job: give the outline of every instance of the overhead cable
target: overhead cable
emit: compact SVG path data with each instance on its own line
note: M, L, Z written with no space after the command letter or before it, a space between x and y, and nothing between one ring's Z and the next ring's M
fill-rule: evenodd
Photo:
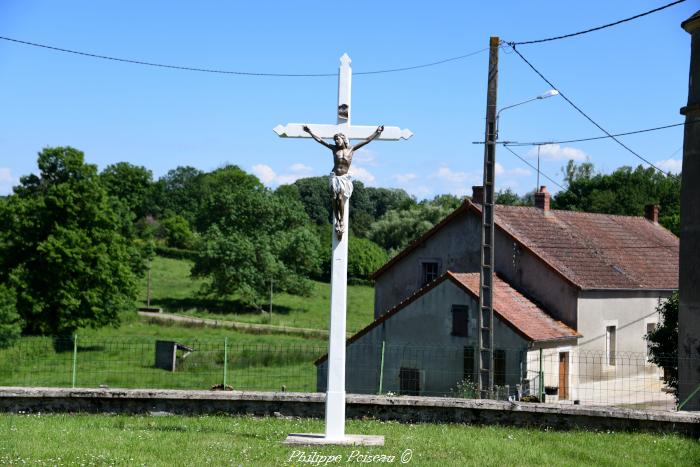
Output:
M553 144L561 144L583 142L605 139L609 139L615 137L625 136L638 134L672 128L700 122L700 119L687 122L667 125L651 128L614 134L609 136L608 135L602 136L556 141L525 142L519 142L513 141L500 143L503 144L507 144L513 146L537 146Z
M508 145L504 145L505 150L506 149L526 164L535 170L541 175L556 185L563 190L567 189L564 187L555 180L545 174L540 170L514 151L509 148Z
M94 58L124 63L170 69L218 74L270 77L336 77L338 73L280 73L258 72L238 71L166 64L97 54L63 48L45 44L36 43L3 36L0 36L1 40L12 42L29 46ZM363 75L389 73L406 71L435 66L454 61L464 59L483 52L490 48L486 47L469 53L436 61L423 64L389 69L384 69L368 71L356 71L353 75Z
M589 121L619 145L635 156L660 172L665 173L664 171L642 156L630 148L594 120L579 107L574 103L558 88L549 80L517 50L515 43L509 43L514 52L542 79L552 88L558 91L560 96L571 106Z
M611 23L577 32L553 37L535 40L517 42L513 42L514 45L523 45L540 43L554 41L581 35L600 30L608 28L643 17L663 10L684 2L686 0L678 0L668 4L631 17L627 18Z

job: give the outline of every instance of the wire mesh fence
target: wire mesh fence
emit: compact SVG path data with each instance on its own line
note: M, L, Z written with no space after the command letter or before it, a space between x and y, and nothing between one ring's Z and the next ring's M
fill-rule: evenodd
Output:
M493 362L494 386L480 390L477 385L478 353L473 346L427 347L379 343L375 345L352 344L347 347L346 388L349 393L488 398L564 404L600 405L671 410L676 408L674 393L665 385L663 369L649 362L646 353L585 351L576 348L532 350L528 349L495 349ZM310 344L241 344L224 339L210 340L159 340L154 338L88 339L79 337L69 339L25 338L11 348L0 350L0 386L70 387L95 388L225 389L304 392L325 391L327 374L326 346Z

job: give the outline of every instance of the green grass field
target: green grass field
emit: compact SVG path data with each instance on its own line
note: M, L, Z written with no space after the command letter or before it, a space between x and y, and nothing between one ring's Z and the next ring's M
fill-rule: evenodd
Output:
M316 369L312 362L326 351L326 341L287 335L251 334L222 329L156 325L144 322L134 315L125 316L119 328L86 329L78 331L75 386L86 387L159 388L205 389L224 382L224 354L227 358L227 384L237 389L280 390L283 384L288 391L313 391L316 387ZM23 337L16 345L0 351L0 386L47 386L68 387L73 384L73 342L57 347L51 338L39 337ZM179 371L171 372L155 368L155 343L157 339L178 341L197 350L178 363Z
M280 444L289 432L323 432L323 420L211 416L190 417L174 416L44 415L22 415L0 414L0 464L75 465L155 465L172 466L217 465L265 466L282 465L319 465L301 462L299 451L306 455L341 456L340 461L324 465L361 464L361 455L395 456L392 464L401 465L402 454L408 465L424 466L581 465L600 466L674 466L697 465L700 460L700 442L673 435L574 431L566 432L498 427L480 427L450 424L404 424L374 421L348 421L347 432L384 435L387 443L382 447L291 447Z
M225 329L149 323L134 313L123 314L120 328L79 329L74 372L72 341L58 347L51 338L25 337L9 349L0 350L0 385L15 386L99 387L207 389L225 381L236 389L267 390L314 391L316 387L316 370L313 361L326 352L326 340L282 334L252 334ZM214 301L196 297L202 282L189 278L190 262L157 257L153 263L152 276L152 304L183 314L256 323L269 323L268 315L245 310L236 300ZM321 329L327 328L329 284L316 283L312 297L299 297L283 294L275 295L272 324ZM351 286L349 290L348 327L354 331L371 321L373 293L372 287ZM179 371L171 372L155 368L155 340L174 340L197 350L178 362ZM142 289L145 298L146 283L144 278Z
M166 311L189 316L254 323L317 329L328 329L330 287L328 283L315 282L313 294L309 297L303 297L282 293L273 293L272 317L267 313L246 309L235 298L224 300L215 300L198 297L198 293L203 281L190 278L191 261L155 257L152 266L152 284L151 305L161 307ZM374 289L368 286L352 286L348 287L347 326L348 332L355 332L373 321ZM147 283L145 278L141 282L139 300L145 306ZM265 310L269 310L269 304L265 304Z

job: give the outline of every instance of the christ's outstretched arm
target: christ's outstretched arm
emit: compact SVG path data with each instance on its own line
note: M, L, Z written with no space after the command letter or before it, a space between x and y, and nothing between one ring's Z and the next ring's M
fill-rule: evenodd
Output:
M334 149L334 146L326 142L322 139L313 133L307 125L302 126L303 131L307 132L314 140L330 149Z
M362 147L370 142L376 138L382 133L384 129L383 125L379 126L378 126L374 133L367 138L366 140L362 141L354 146L352 147L353 151L358 149Z

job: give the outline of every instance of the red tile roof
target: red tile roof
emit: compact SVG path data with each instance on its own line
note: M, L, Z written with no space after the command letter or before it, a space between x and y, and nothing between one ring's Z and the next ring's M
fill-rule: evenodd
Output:
M543 210L531 207L498 206L496 210L496 224L579 287L585 289L678 289L679 239L661 226L641 217L553 210L546 215Z
M494 277L494 312L505 322L530 341L547 341L581 337L576 331L563 323L554 319L545 311L499 277ZM451 279L469 291L471 295L478 300L480 288L480 273L455 273L447 272Z
M582 336L563 323L555 320L541 308L513 288L506 282L498 277L494 277L494 314L515 331L529 341L550 341L566 339L574 339ZM423 287L346 340L348 345L356 341L374 328L404 309L410 304L447 280L451 281L471 295L475 300L479 300L479 286L480 280L479 273L453 273L449 271L440 277ZM315 364L319 364L327 359L327 354L316 360Z
M572 284L582 289L678 289L679 239L661 226L641 217L625 216L557 210L544 211L534 207L508 206L497 205L496 210L496 226L538 257L546 264ZM480 215L480 205L471 203L467 200L451 214L388 262L372 275L373 280L377 278L414 249L425 242L445 225L461 215L469 213Z

